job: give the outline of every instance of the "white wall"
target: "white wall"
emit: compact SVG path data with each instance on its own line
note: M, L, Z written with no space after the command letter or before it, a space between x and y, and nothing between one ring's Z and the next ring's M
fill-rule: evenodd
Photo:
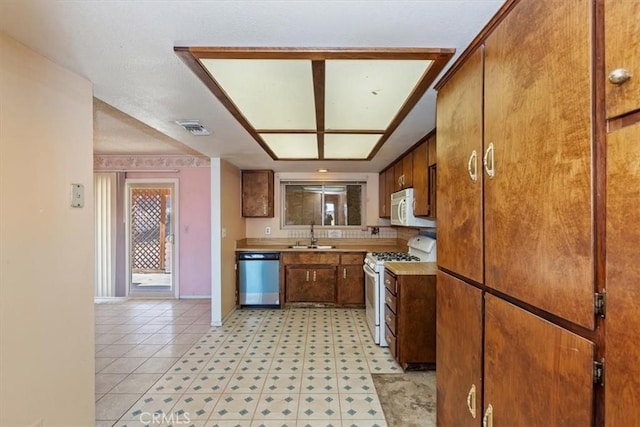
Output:
M378 197L379 180L377 173L326 173L322 174L318 173L276 173L274 179L274 218L259 219L257 218L248 218L246 221L246 237L251 238L288 237L288 229L281 229L281 194L280 181L295 180L324 180L328 181L351 180L366 181L366 225L389 225L388 221L379 218ZM271 235L268 236L264 234L265 227L271 227Z
M0 426L88 426L95 424L94 407L93 223L92 132L92 87L90 82L58 66L0 33ZM85 187L85 208L70 208L70 183L82 183Z

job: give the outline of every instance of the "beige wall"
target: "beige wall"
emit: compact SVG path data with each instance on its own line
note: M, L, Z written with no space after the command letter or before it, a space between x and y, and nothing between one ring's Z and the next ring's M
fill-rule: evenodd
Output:
M92 87L90 82L56 65L0 33L0 366L0 426L94 426L94 358L93 261ZM70 183L82 183L85 187L85 208L70 208Z
M274 218L261 219L255 218L246 219L246 237L251 238L282 237L288 237L288 229L281 229L281 214L280 181L295 180L351 180L366 181L366 193L365 197L366 203L366 225L389 225L388 220L380 219L378 215L378 184L379 182L377 173L330 173L326 174L294 173L276 173L274 180L274 201L275 205L274 214ZM266 236L264 232L265 227L271 227L271 236Z
M241 209L241 179L240 170L222 159L221 164L221 186L223 193L220 203L221 209L222 242L221 249L221 272L222 276L221 291L221 310L223 318L235 308L236 300L236 282L235 255L236 241L246 237L246 231L245 220L242 216Z

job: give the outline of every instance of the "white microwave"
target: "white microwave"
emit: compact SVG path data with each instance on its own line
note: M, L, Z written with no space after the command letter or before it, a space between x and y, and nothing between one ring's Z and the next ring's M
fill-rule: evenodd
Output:
M414 199L413 188L407 188L407 189L391 194L391 208L390 215L391 225L414 227L436 227L436 221L428 219L416 217L414 215L414 207L415 203Z

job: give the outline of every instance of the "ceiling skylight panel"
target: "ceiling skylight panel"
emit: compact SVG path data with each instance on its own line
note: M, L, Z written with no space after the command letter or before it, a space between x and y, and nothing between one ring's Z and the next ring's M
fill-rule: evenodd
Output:
M324 139L324 149L325 159L366 159L382 135L376 134L325 134Z
M228 59L202 59L201 62L254 129L275 130L279 129L294 130L312 130L316 128L315 107L311 61L307 60Z
M433 61L427 60L326 60L325 128L339 130L382 130L386 129Z
M314 159L318 158L318 140L316 134L263 134L259 135L279 159Z

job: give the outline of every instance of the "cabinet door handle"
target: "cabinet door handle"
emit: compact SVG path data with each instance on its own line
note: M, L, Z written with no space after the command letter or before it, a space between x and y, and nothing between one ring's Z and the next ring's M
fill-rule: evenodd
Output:
M486 409L483 419L483 427L493 427L493 408L491 404L490 403Z
M609 82L616 85L621 85L628 81L631 77L630 72L626 69L622 68L619 68L612 70L608 77Z
M308 270L306 273L306 280L308 283L310 276L310 274Z
M391 284L389 279L385 279L385 284L390 285Z
M391 305L392 301L390 297L387 296L385 299L387 304Z
M492 141L486 150L485 154L483 158L483 162L485 170L489 178L493 178L495 174L494 148Z
M315 283L316 279L316 271L314 271L313 274L313 280Z
M347 273L346 268L343 268L343 278L346 279L347 277Z
M392 318L388 315L385 316L387 322L390 324L392 319L390 319Z
M467 397L467 406L471 414L474 419L476 418L476 389L475 384L472 384Z
M476 150L473 150L469 158L467 168L468 166L468 173L470 178L473 183L477 182L477 154Z

